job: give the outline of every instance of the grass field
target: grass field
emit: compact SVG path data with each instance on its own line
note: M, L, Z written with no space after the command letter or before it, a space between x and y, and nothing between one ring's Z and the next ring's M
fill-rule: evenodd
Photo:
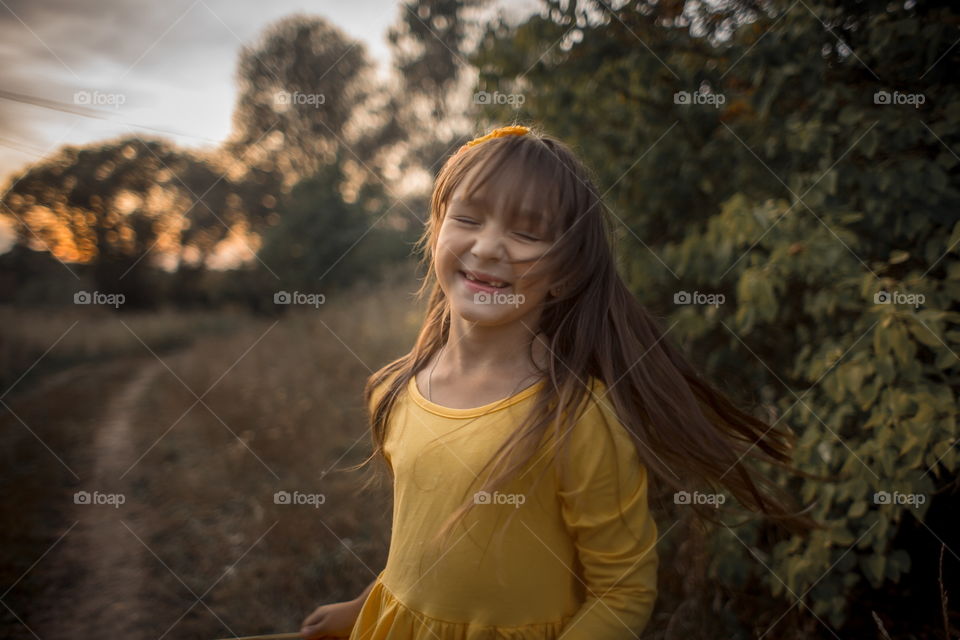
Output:
M298 630L301 619L318 604L355 597L383 567L389 543L391 496L384 482L357 491L378 465L349 473L342 470L363 460L371 451L361 391L366 377L410 347L420 315L411 295L417 284L411 276L327 299L320 308L302 307L274 320L225 314L164 314L159 316L2 311L7 326L17 326L18 335L4 339L4 371L18 384L3 400L9 409L2 417L4 521L19 524L3 530L3 581L9 586L0 632L4 637L94 637L211 638ZM324 496L321 504L274 504L277 491ZM75 504L76 491L97 492L123 504ZM35 368L30 365L56 342Z

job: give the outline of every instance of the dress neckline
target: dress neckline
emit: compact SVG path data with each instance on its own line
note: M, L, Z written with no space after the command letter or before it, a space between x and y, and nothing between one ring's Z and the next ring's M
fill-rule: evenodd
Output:
M531 396L545 385L546 378L540 378L537 382L510 396L481 406L469 408L453 408L440 405L425 398L420 391L416 382L416 375L412 375L408 384L408 389L411 396L418 405L429 412L445 417L460 418L477 417L493 411L498 411L513 405Z

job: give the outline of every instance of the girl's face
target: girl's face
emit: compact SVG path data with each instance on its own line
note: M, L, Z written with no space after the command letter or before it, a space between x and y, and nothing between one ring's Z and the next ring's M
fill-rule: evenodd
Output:
M532 189L527 190L518 215L510 222L505 209L513 199L507 197L509 186L500 189L495 178L475 189L468 196L462 182L451 195L439 230L436 248L435 268L440 285L450 303L451 311L466 320L484 325L504 325L522 320L532 332L537 330L541 305L553 284L545 272L546 263L536 261L551 245L554 237L545 216L538 217L539 207Z

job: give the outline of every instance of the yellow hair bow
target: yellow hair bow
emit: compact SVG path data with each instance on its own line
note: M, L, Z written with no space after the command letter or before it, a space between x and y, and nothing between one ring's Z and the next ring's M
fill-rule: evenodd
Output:
M520 125L500 127L493 130L485 135L475 138L467 142L458 149L457 154L472 146L479 144L491 139L511 135L526 135L531 131L528 127Z

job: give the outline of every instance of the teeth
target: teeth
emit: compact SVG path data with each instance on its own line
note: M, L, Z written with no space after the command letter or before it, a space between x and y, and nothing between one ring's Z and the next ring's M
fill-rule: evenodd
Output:
M493 282L479 280L471 275L465 272L465 277L469 280L477 282L481 282L493 286L498 287L502 287L506 286L506 283L497 281Z

